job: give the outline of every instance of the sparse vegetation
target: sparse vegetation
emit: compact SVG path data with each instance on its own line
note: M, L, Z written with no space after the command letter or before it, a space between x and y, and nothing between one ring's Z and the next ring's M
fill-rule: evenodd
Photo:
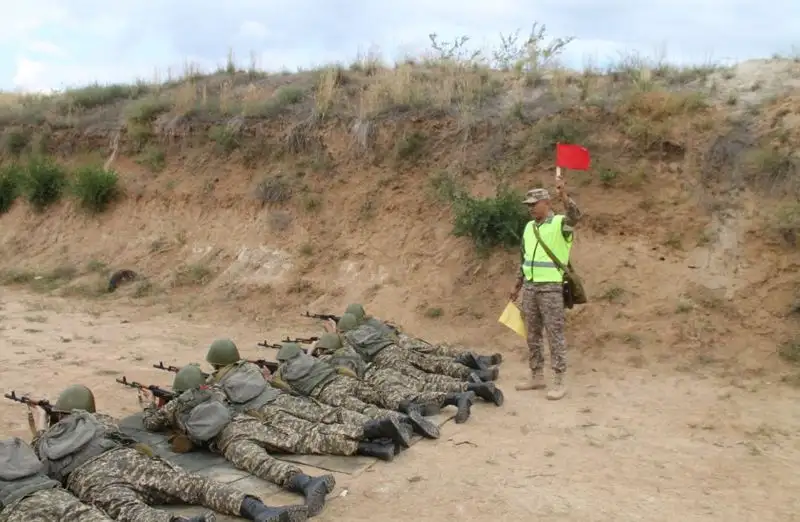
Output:
M118 176L116 172L104 170L100 167L84 167L78 169L74 174L72 189L81 207L90 212L95 213L103 212L109 205L120 196L120 190L118 186Z
M800 338L793 338L781 344L778 350L778 353L780 357L789 362L797 364L800 363Z
M52 160L45 158L34 158L27 166L24 186L26 198L33 208L40 212L58 201L61 197L68 182L66 171Z
M9 211L20 192L23 180L23 170L15 164L3 167L0 171L0 215Z
M479 251L485 251L497 246L508 247L518 247L525 227L530 218L528 210L522 202L524 197L519 192L501 184L495 197L475 198L464 192L458 193L453 200L454 222L453 235L470 237Z

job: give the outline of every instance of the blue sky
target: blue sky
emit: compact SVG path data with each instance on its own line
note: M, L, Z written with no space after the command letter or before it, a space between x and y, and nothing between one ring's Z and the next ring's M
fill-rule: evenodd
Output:
M569 65L580 66L588 60L601 64L633 51L682 63L728 62L792 52L800 47L800 2L740 0L653 0L641 3L631 0L231 0L15 0L1 0L6 5L0 25L0 90L38 91L80 85L156 78L157 70L163 78L171 70L179 73L187 61L208 69L224 62L231 47L244 66L254 53L261 68L280 70L353 60L358 53L378 48L388 60L428 49L428 34L436 32L445 40L468 34L473 46L490 47L497 44L500 35L521 29L524 34L533 22L545 23L550 36L575 36L562 59Z

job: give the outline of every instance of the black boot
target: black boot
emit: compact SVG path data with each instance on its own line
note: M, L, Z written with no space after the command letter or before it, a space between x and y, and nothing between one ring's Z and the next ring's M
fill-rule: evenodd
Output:
M326 497L335 487L335 477L330 474L317 477L313 477L303 474L299 474L292 477L287 487L291 491L302 493L305 498L305 503L308 509L308 516L313 517L319 514L325 505Z
M307 520L308 516L308 508L304 505L300 505L273 507L266 506L261 500L251 496L246 496L240 508L240 516L249 520L256 522L303 522Z
M475 394L468 390L467 392L448 394L445 399L443 406L456 406L458 410L455 417L455 422L460 424L466 422L470 416L471 411L472 399L474 398Z
M476 393L474 394L486 401L491 402L498 406L502 405L504 401L504 393L498 388L497 388L494 382L484 382L480 383L467 383L467 390Z
M472 373L471 377L474 376L476 377L469 379L476 383L475 378L480 382L485 382L492 381L496 380L499 376L499 369L495 367L489 369L483 370L477 370Z
M438 404L432 403L427 403L420 405L420 412L424 417L428 417L437 415L441 413L441 408Z
M486 356L480 355L476 357L479 363L484 365L487 367L493 366L501 364L503 359L502 354L498 353L494 353L494 354L490 356Z
M371 420L364 425L364 438L369 439L373 439L385 437L390 438L396 444L406 447L410 447L411 433L398 422L392 418L388 417L380 420Z
M384 443L374 442L362 442L364 441L358 443L357 455L373 457L389 462L392 461L395 455L395 448L393 442Z
M453 360L457 363L463 365L471 369L479 370L483 370L487 369L488 365L482 364L479 358L475 356L472 352L464 352L456 356Z

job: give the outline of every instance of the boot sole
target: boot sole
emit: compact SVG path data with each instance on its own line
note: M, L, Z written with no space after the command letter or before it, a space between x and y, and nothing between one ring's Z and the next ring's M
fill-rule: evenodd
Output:
M326 501L326 496L332 491L335 486L335 479L331 474L316 478L318 481L315 485L314 489L306 496L307 518L316 516L324 509Z
M469 418L471 414L471 404L463 408L459 408L457 413L454 419L455 423L460 424L465 423Z
M308 508L304 505L289 505L273 508L276 509L283 510L282 512L264 519L259 518L255 519L264 522L305 522L308 518Z
M440 432L439 427L415 412L408 415L416 431L419 430L423 436L434 439L438 439L440 436Z
M496 388L495 389L493 393L493 398L492 402L498 407L503 405L504 401L504 395L503 393L500 389Z
M406 434L401 427L399 422L393 418L389 418L393 427L393 433L391 438L395 443L400 445L406 448L410 448L410 437L407 437Z

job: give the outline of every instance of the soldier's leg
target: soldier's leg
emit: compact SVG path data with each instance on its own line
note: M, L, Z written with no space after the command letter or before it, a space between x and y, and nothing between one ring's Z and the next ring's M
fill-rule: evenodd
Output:
M258 499L223 483L190 473L179 467L161 459L148 457L132 449L114 451L88 464L82 466L70 475L66 486L82 501L98 506L118 522L172 522L175 518L166 511L151 508L153 504L173 504L182 503L202 506L227 515L240 516L264 522L278 522L282 514L288 513L292 520L304 521L308 511L305 506L289 506L278 508L269 508Z
M478 397L499 406L503 404L504 400L504 396L501 390L492 382L467 383L442 375L426 373L423 377L406 378L405 382L420 392L444 392L450 394L456 394L471 391Z
M514 387L518 390L528 390L541 389L545 387L543 372L544 365L543 346L543 320L539 304L538 292L533 285L526 283L523 288L522 301L522 306L527 332L527 344L529 352L529 366L533 378Z
M373 420L381 420L388 417L399 423L411 422L417 432L429 438L438 438L440 434L438 427L426 419L420 414L409 412L408 416L404 415L399 412L385 409L364 402L348 395L353 388L348 379L338 379L325 385L323 389L315 391L315 397L322 401L335 406L342 406L348 409L358 411Z
M68 491L58 488L52 488L34 493L0 510L0 521L5 522L111 522L114 520L97 508L83 503Z
M321 512L324 506L327 494L331 492L335 486L335 478L330 474L317 477L312 477L305 475L302 469L293 464L275 459L261 446L255 442L248 439L239 439L231 442L223 449L223 456L236 467L291 491L303 494L305 498L309 516L315 516Z
M547 331L553 372L554 387L548 391L547 398L553 400L562 399L566 392L564 379L567 363L566 357L565 322L565 313L562 289L540 292L539 304L543 320L544 327Z
M278 396L274 401L270 403L269 407L280 409L293 416L311 422L337 423L342 422L340 412L341 408L332 407L308 397L301 397L285 393Z

